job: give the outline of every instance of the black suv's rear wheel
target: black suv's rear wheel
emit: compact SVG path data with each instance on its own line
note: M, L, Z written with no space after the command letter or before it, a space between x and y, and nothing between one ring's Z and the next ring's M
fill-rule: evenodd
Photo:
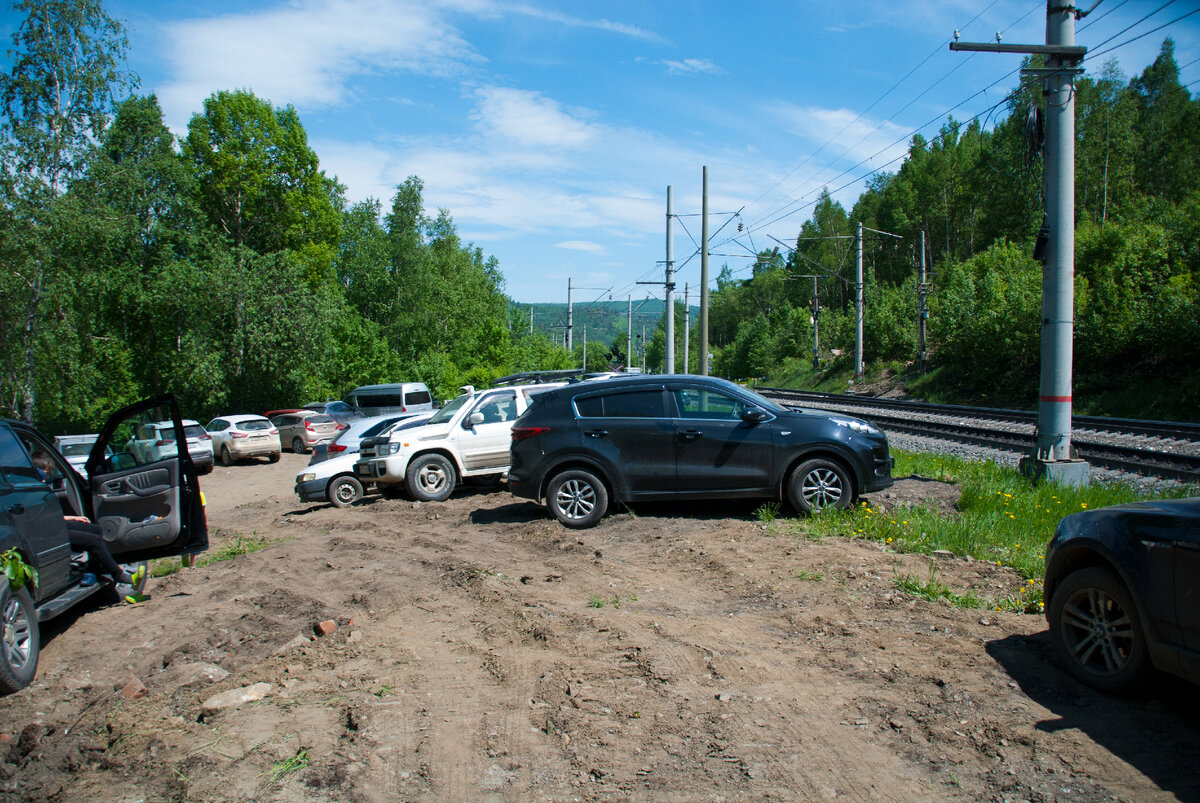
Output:
M591 527L598 523L605 514L608 506L608 492L602 481L591 472L580 469L572 469L560 473L552 478L547 487L546 500L550 512L565 526L579 529Z
M826 510L843 509L849 504L853 496L853 488L848 474L844 468L836 462L822 458L814 458L804 462L793 472L789 485L789 497L793 507L805 514L817 514Z
M1089 567L1069 574L1057 587L1050 601L1048 620L1051 638L1059 655L1070 672L1085 683L1103 691L1117 693L1132 691L1144 682L1150 670L1147 645L1141 621L1130 594L1123 583L1111 570L1101 567Z
M26 687L32 682L36 673L40 643L40 633L34 606L27 588L23 587L15 592L11 591L7 578L0 577L0 625L4 629L0 643L0 693L9 694Z

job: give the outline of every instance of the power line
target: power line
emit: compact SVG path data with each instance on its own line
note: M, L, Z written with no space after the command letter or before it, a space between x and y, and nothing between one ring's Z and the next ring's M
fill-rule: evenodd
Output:
M1173 20L1107 49L1090 55L1086 58L1089 60L1114 51L1122 47L1172 25L1200 12L1200 8L1191 11Z

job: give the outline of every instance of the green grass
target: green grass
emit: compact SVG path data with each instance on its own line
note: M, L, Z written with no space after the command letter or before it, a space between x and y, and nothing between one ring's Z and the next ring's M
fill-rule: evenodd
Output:
M883 513L864 501L850 510L797 520L793 534L809 538L841 535L876 540L899 552L929 554L938 549L1009 567L1028 582L1022 592L995 603L1003 609L1036 611L1041 601L1041 579L1044 572L1044 550L1061 518L1072 513L1142 499L1130 486L1094 484L1081 489L1046 483L1036 484L1013 469L986 462L967 461L948 456L892 450L897 463L892 476L899 478L915 475L957 484L962 492L957 513L945 518L933 507L894 508ZM1158 496L1180 497L1196 493L1195 489L1169 491Z
M310 761L308 755L308 750L301 750L297 755L284 761L275 761L269 776L272 783L279 781L286 776L310 765Z
M947 586L937 579L935 567L931 566L928 580L922 581L912 575L896 575L895 584L897 588L909 594L932 601L943 599L956 607L967 608L980 608L982 604L978 597L971 592L961 595L954 592Z
M227 539L217 548L201 555L195 563L195 566L201 567L232 559L239 556L259 551L275 544L285 542L290 538L271 539L255 534L248 536L236 533L232 539ZM161 577L177 573L182 567L182 562L177 557L152 561L150 571L150 577Z
M820 572L816 572L807 570L801 570L793 573L793 578L801 580L818 582L823 580L823 576Z

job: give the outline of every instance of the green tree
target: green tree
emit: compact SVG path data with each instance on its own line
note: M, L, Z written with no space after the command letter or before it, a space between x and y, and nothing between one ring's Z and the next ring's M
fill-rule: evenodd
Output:
M0 125L0 145L3 149L0 183L1 227L0 302L6 310L0 332L0 352L3 356L3 405L27 421L34 420L42 356L56 352L55 345L73 327L78 276L67 249L78 242L72 235L80 229L79 208L63 199L68 183L80 173L93 140L102 134L112 108L114 95L135 81L121 69L127 42L121 25L107 16L97 0L22 0L14 9L26 16L13 36L12 69L0 77L0 97L5 113Z

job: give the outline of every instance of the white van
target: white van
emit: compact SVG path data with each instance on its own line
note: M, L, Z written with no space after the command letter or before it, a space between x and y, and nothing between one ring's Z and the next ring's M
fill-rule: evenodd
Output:
M360 386L343 398L345 402L357 408L366 416L375 416L393 413L412 413L430 411L434 410L430 392L426 385L420 382L408 382Z

